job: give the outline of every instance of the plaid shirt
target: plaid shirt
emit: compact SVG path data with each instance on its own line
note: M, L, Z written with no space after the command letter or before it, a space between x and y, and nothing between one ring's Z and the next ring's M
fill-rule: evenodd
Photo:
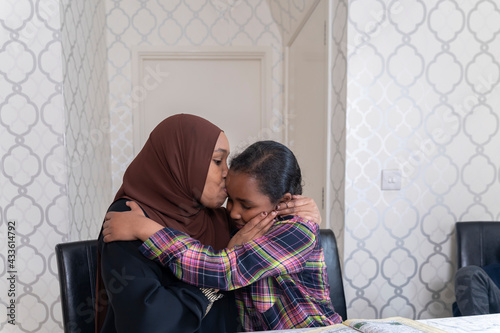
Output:
M224 290L236 290L236 300L243 326L248 331L324 326L340 323L342 319L334 310L329 297L329 288L323 251L320 242L318 225L295 216L289 216L274 225L267 234L253 241L232 248L215 251L209 246L205 246L183 233L170 228L163 228L141 245L141 251L148 259L153 259L170 268L177 277L186 282L201 287L206 287Z

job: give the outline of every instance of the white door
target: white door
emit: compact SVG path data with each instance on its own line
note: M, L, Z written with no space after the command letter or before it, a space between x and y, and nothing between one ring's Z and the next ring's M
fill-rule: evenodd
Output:
M186 113L198 115L212 122L224 130L230 142L232 152L241 150L247 145L257 140L267 124L270 124L271 105L270 80L270 49L263 47L241 48L168 48L135 51L135 59L133 97L138 102L134 111L134 154L139 152L154 127L168 116L179 113Z
M326 0L321 0L314 9L288 45L287 50L288 63L287 68L287 114L288 124L287 139L289 147L293 150L296 155L302 170L304 187L304 194L314 199L321 210L322 218L326 219L326 209L325 205L326 185L327 145L326 140L327 130L327 54L325 36L326 19L328 4Z

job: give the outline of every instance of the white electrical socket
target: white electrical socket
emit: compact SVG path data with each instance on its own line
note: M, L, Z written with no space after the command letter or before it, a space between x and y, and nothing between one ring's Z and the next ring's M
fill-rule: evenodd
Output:
M400 190L401 188L401 180L402 176L400 170L395 169L393 170L382 170L382 174L381 189L384 190Z

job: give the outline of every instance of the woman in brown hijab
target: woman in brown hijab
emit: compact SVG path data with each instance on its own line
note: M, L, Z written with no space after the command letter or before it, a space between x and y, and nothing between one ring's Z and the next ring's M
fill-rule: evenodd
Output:
M181 114L164 119L153 131L141 151L126 170L122 185L108 211L129 211L126 201L133 200L138 203L148 217L163 225L186 233L206 245L210 245L215 249L224 249L230 240L230 219L222 205L226 199L225 182L229 144L225 135L218 127L204 119L193 115ZM96 314L96 332L231 332L238 331L236 307L232 293L214 294L212 290L201 289L181 282L174 277L170 270L164 268L142 256L138 249L142 241L132 241L105 243L99 236L99 251L98 284ZM261 222L268 223L272 217L265 217ZM289 207L282 213L290 213ZM214 297L221 298L214 303Z
M206 244L219 249L226 247L229 240L229 220L224 208L220 208L225 199L224 180L227 169L226 160L229 148L224 134L217 126L199 117L185 114L168 117L154 129L141 151L126 170L122 184L109 211L120 211L129 210L125 203L128 199L136 201L150 218L161 224L184 232ZM207 297L207 291L178 281L171 272L144 258L138 251L141 242L135 241L104 244L100 236L99 243L100 265L98 275L98 299L96 323L98 332L228 332L237 330L236 315L232 294L228 293L204 316L211 303ZM220 168L219 190L215 180L207 184L208 199L201 200L210 167L214 176ZM223 142L216 147L220 136Z

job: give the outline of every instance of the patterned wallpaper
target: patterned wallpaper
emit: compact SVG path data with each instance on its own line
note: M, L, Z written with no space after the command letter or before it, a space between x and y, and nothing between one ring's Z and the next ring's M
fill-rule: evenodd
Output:
M69 240L78 240L96 238L106 211L112 199L110 174L111 170L111 162L109 134L110 126L108 101L109 96L107 65L106 24L104 2L97 0L83 2L64 0L62 4L62 24L61 28L63 59L64 91L64 105L66 118L65 137L68 179L67 184L70 220Z
M69 231L66 188L66 169L57 167L64 164L64 113L62 102L61 44L59 34L59 6L50 1L40 1L36 7L34 1L2 1L0 13L0 125L1 169L0 186L2 193L0 204L0 236L0 265L1 315L0 330L8 332L31 332L56 329L61 316L52 309L59 306L58 299L59 293L53 245L62 241ZM8 314L14 314L15 325L9 323L3 318L14 319L7 316L6 310L12 299L16 302L15 309L9 309ZM15 256L8 258L8 248L16 249Z
M329 168L329 183L328 189L330 209L330 215L328 220L326 226L333 230L337 239L337 243L340 257L344 258L345 206L345 172L346 150L346 110L347 54L347 0L335 0L329 2L329 23L328 34L330 43L329 48L329 69L328 88L329 92L328 101L328 134L330 151Z
M295 33L309 11L315 4L318 0L267 0L273 19L279 28L284 46L285 44L286 46Z
M0 5L0 184L2 194L0 198L0 272L0 315L14 324L2 319L0 327L1 332L62 332L62 325L57 268L54 253L55 244L72 240L95 237L97 227L102 219L104 207L102 201L109 202L111 188L109 143L106 132L108 114L107 99L107 79L105 75L104 13L99 1L77 2L46 0L35 1L5 0ZM15 257L8 257L11 248L16 250ZM7 309L13 299L16 309Z
M500 144L499 126L500 38L500 9L497 1L408 0L404 1L354 0L348 2L348 56L346 142L346 176L345 199L346 206L344 271L349 317L384 317L399 315L411 318L449 317L454 299L453 285L456 257L454 227L455 221L480 220L498 220L500 216L499 150ZM380 176L383 169L399 169L402 173L402 187L400 191L380 191Z
M414 318L449 316L453 300L452 277L455 269L454 222L461 220L499 220L500 210L495 208L499 194L498 126L500 66L497 60L500 49L500 11L495 1L431 0L330 0L329 36L330 112L331 226L343 245L345 287L350 317L384 317L399 315ZM7 239L9 222L16 221L16 314L17 326L0 321L0 330L10 332L50 332L62 330L54 244L64 241L94 237L110 198L121 182L122 173L132 158L131 88L130 49L137 45L271 45L273 50L273 111L278 114L282 107L283 44L308 9L309 1L227 1L149 1L129 0L76 2L48 0L4 0L0 12L0 189L0 238ZM380 191L380 174L383 169L401 169L404 183L400 191ZM8 290L7 269L7 243L0 243L0 291ZM0 315L5 316L8 299L1 297ZM111 110L109 126L105 110Z

